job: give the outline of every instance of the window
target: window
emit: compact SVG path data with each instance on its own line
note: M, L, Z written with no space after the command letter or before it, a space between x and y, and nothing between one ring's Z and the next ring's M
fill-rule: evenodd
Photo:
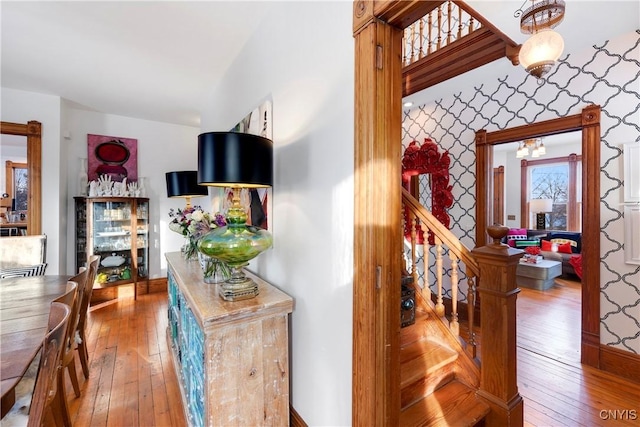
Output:
M522 161L522 175L526 180L527 200L540 199L551 199L553 203L552 212L547 214L547 228L553 230L581 231L581 180L577 179L581 172L581 156L573 154L566 157L529 161ZM534 212L529 212L530 224L535 224Z
M20 211L27 211L28 193L28 171L26 163L18 163L7 161L6 164L6 193L8 193L11 199L16 201L12 205L13 210Z

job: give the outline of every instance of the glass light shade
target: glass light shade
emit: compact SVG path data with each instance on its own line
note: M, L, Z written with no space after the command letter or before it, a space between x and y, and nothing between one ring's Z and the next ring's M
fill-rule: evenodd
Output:
M532 150L532 154L531 152L533 158L538 158L539 156L539 151L537 147Z
M521 46L519 54L519 62L527 71L534 76L539 78L548 72L562 53L564 48L564 42L560 34L550 29L543 29L533 35Z
M541 141L540 144L538 147L538 151L539 155L543 155L546 154L546 149L543 143Z

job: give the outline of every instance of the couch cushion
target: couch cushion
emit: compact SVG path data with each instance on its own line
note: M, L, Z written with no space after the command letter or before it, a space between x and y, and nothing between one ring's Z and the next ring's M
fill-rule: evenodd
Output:
M569 243L571 247L571 253L577 254L581 252L581 233L573 232L554 231L549 233L548 233L546 237L543 237L544 240L550 241L559 245L565 243Z

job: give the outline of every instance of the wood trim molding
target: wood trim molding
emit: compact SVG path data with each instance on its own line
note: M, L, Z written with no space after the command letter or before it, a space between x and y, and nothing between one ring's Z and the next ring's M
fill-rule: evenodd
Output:
M640 383L640 355L601 344L600 347L600 369L639 383Z
M582 283L582 327L581 362L594 367L599 367L600 313L600 131L600 106L591 105L584 108L580 114L563 117L491 132L480 130L476 132L476 187L477 191L476 214L476 246L483 246L487 244L487 219L491 218L492 202L491 195L487 190L492 179L493 160L491 146L522 140L526 138L535 138L575 131L582 131L582 224L596 224L597 226L582 228L582 240L590 243L582 248L582 261L584 273Z
M290 403L290 427L308 427L308 425Z
M402 30L374 19L355 34L355 100L354 185L358 190L354 196L354 268L353 281L352 424L369 426L398 425L400 411L400 364L399 359L400 337L400 280L402 272L402 207L400 175L402 103L401 52ZM385 206L381 209L379 200L384 196Z
M495 224L504 224L504 189L505 185L504 180L504 166L501 165L493 170L493 177L494 181L493 188L494 198L493 213L494 217L493 222Z
M41 139L42 127L41 123L36 121L30 121L26 124L6 122L0 122L0 131L2 134L22 136L27 137L27 153L28 175L29 186L28 195L27 224L27 235L37 235L42 234L41 221L42 212L41 187L41 174L42 162L41 151L42 143Z

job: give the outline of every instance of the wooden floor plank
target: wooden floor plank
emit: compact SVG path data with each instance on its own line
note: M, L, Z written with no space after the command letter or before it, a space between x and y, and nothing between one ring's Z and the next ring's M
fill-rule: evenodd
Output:
M187 426L178 385L166 343L166 329L167 295L162 293L139 295L137 301L133 301L133 289L129 294L121 292L118 301L100 304L91 308L87 320L87 339L90 361L90 378L85 380L77 360L77 370L80 374L81 397L76 399L68 381L67 394L72 419L75 426L105 426L128 427L133 426L182 427Z

